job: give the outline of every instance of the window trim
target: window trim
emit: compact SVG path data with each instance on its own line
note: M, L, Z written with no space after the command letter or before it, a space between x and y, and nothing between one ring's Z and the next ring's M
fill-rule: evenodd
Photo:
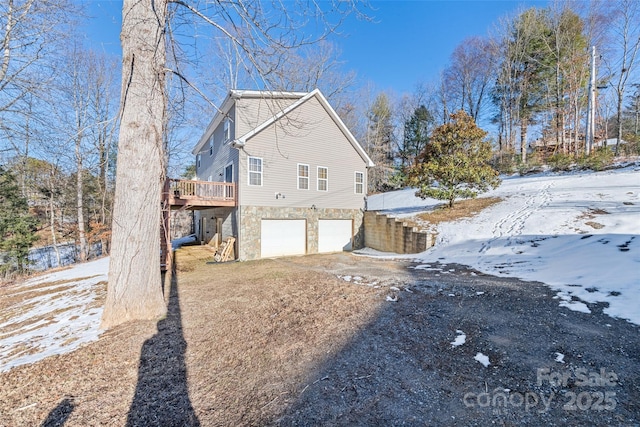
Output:
M329 172L328 167L322 166L317 166L317 191L328 192L329 190L328 186L329 182L329 177L328 179ZM323 168L326 172L326 178L321 178L320 173L321 168L322 170ZM320 189L320 184L321 182L325 182L325 189Z
M214 142L214 135L212 134L209 138L209 156L211 157L213 156Z
M263 186L263 175L264 167L263 158L259 157L252 156L248 156L247 159L247 170L248 176L247 174L248 179L247 184L249 186ZM258 171L252 171L251 168L251 161L252 159L259 160L260 170ZM257 174L259 174L260 180L260 184L252 184L251 181L251 175L252 173Z
M196 173L201 167L201 155L199 152L196 157Z
M230 141L231 139L231 125L230 120L227 116L223 121L223 134L224 142L226 143Z
M359 171L355 171L354 176L354 193L357 194L364 194L365 179L364 174L364 173ZM360 192L358 190L358 185L359 185L363 186ZM359 174L361 176L361 180L362 181L358 182L358 178Z
M297 163L297 189L300 190L309 190L310 184L310 168L309 164ZM300 166L306 167L307 175L305 176L301 176L300 173ZM300 179L306 179L306 188L301 188L300 185Z
M222 176L223 174L223 182L228 183L232 183L236 181L234 181L235 175L235 167L233 162L229 162L224 166ZM227 169L231 166L231 181L226 181L227 178L226 173Z

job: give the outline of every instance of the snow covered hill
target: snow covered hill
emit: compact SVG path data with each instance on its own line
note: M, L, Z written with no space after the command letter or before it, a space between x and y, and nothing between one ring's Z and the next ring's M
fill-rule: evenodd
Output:
M609 304L604 313L640 324L640 167L636 164L620 169L603 172L580 172L563 174L548 173L525 177L506 177L499 188L481 196L485 197L500 197L504 200L472 218L439 225L437 245L416 257L423 263L420 268L430 268L432 263L458 263L470 266L484 273L543 282L556 291L560 304L574 310L589 312L586 303L603 302ZM378 209L405 218L430 209L443 202L430 199L422 200L414 196L414 189L370 196L368 206L372 210Z

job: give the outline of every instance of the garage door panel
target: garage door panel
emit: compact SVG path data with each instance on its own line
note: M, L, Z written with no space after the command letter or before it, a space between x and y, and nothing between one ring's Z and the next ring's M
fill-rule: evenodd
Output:
M263 258L292 255L302 255L306 253L306 220L261 220L261 257Z
M352 240L353 220L319 220L318 227L318 252L322 253L343 251L352 249Z

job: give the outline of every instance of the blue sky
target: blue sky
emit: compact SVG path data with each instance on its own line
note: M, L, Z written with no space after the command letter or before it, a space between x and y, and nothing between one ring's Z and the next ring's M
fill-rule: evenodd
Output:
M345 36L339 41L343 52L342 59L364 79L373 81L381 89L395 91L399 93L411 92L418 82L427 82L436 80L443 69L447 66L451 53L465 38L476 35L480 36L487 35L490 28L496 24L501 17L519 10L526 3L515 1L437 1L433 0L395 1L373 1L375 23L351 22L344 28ZM526 6L536 5L544 6L546 2L527 1Z
M533 0L522 1L510 0L427 0L397 1L371 1L373 23L349 18L342 29L342 35L332 40L342 51L341 60L345 62L345 70L355 70L361 82L372 82L377 88L398 93L412 92L418 83L435 81L440 73L447 65L451 54L456 46L466 38L475 35L486 35L502 16L516 13L520 8L534 6L544 7L548 2ZM114 53L119 53L119 32L121 20L121 1L92 0L89 4L89 14L93 17L85 30L93 46Z

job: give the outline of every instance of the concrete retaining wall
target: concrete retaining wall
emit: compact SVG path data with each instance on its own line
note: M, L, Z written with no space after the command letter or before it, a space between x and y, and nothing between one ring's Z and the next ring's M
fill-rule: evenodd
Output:
M374 249L385 252L392 252L400 254L409 254L422 252L434 245L437 234L417 230L416 228L408 225L401 220L373 211L367 211L364 215L364 234L365 246Z

